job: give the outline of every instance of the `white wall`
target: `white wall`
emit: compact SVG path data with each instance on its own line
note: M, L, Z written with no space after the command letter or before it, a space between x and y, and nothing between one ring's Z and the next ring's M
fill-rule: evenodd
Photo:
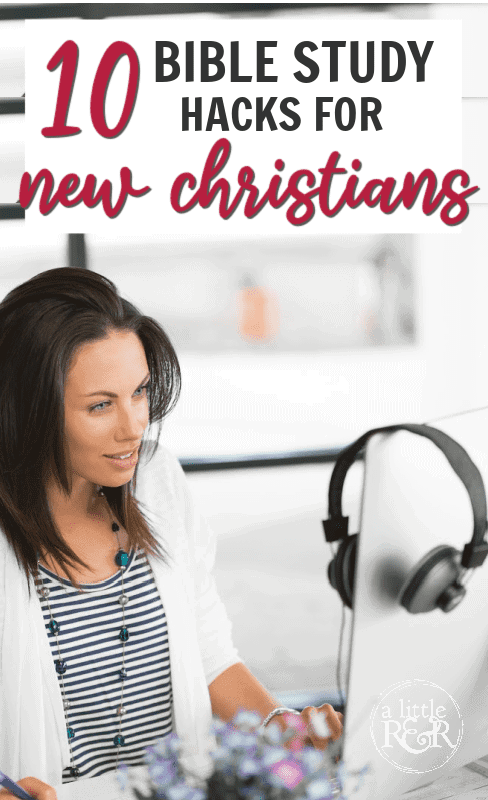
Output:
M370 427L397 421L423 421L488 403L486 304L488 295L488 263L487 252L488 204L473 204L467 220L456 234L423 235L417 238L415 255L417 294L418 345L412 347L333 351L316 354L260 354L235 357L228 355L201 356L185 354L181 357L184 387L180 404L165 425L165 441L181 455L238 453L315 448L344 444Z

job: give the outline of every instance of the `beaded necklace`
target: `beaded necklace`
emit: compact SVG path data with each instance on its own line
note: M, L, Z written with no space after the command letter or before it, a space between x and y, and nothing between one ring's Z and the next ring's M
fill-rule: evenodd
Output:
M115 556L114 562L120 569L122 592L117 601L121 605L122 615L122 626L119 632L119 638L122 644L122 666L118 672L118 676L121 682L121 691L120 704L117 709L116 713L119 718L119 730L113 740L113 744L117 747L116 764L117 769L119 761L121 747L125 744L125 739L122 733L122 718L126 711L123 704L124 688L124 682L128 675L125 665L125 644L129 638L129 631L125 623L125 607L130 600L124 589L124 573L129 560L129 554L122 548L118 533L120 527L117 522L113 519L111 527L117 538L119 549ZM80 776L80 769L75 765L74 756L71 744L76 732L69 724L69 714L70 704L67 699L63 677L67 669L66 661L62 660L59 642L60 625L54 618L49 600L50 589L44 586L38 569L35 576L36 589L42 606L42 599L46 602L51 619L48 625L49 632L55 637L58 651L58 659L54 661L56 670L60 678L61 689L71 761L69 772L70 776L76 779ZM103 490L99 490L100 496L104 496Z

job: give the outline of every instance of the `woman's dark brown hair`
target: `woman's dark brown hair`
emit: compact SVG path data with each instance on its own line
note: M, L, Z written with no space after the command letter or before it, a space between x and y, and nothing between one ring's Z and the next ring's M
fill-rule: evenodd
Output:
M64 385L73 355L80 345L106 338L111 330L131 331L137 335L143 345L150 372L149 405L149 422L160 424L179 398L181 379L177 356L166 334L156 321L143 315L129 302L121 298L110 280L92 271L75 268L59 268L41 273L12 290L0 305L0 525L26 574L30 595L30 578L35 574L39 552L53 557L79 589L69 569L76 563L90 569L63 540L51 516L46 494L47 480L53 476L66 493L70 491L69 471L65 456L64 435ZM121 487L103 487L112 512L127 532L131 546L138 546L167 563L168 555L159 544L133 495L136 479L137 467L132 480ZM157 445L146 442L142 445L141 454L152 456Z

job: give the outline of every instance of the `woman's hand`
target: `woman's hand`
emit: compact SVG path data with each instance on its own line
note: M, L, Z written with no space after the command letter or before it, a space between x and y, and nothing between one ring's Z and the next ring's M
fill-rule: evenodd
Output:
M340 712L336 712L330 704L325 704L317 708L308 706L301 712L301 716L306 724L307 730L308 738L317 750L325 750L331 741L336 741L342 735L343 729L343 714ZM324 737L324 716L328 732Z
M26 777L17 782L27 793L37 800L57 800L57 795L55 789L51 786L33 777ZM17 800L16 797L5 789L0 789L0 800Z
M324 704L318 708L309 706L304 709L299 715L283 714L283 719L287 726L296 730L297 736L288 743L291 750L296 749L299 740L301 745L312 745L317 749L322 751L326 750L330 742L339 739L343 731L343 713L335 711L331 704Z

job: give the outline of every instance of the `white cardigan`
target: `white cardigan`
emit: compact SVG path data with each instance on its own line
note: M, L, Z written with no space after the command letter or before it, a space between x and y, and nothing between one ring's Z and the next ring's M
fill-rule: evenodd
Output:
M151 461L139 465L136 495L146 516L172 560L169 567L149 556L167 619L173 694L173 729L184 742L184 765L203 779L210 772L211 764L207 749L215 743L208 735L212 712L207 686L223 671L240 660L231 638L231 624L217 592L212 574L216 545L215 537L195 510L183 472L176 458L161 445ZM0 532L0 769L15 781L31 775L54 786L62 783L62 770L69 764L70 758L62 700L38 597L32 587L29 601L26 577L4 535Z

